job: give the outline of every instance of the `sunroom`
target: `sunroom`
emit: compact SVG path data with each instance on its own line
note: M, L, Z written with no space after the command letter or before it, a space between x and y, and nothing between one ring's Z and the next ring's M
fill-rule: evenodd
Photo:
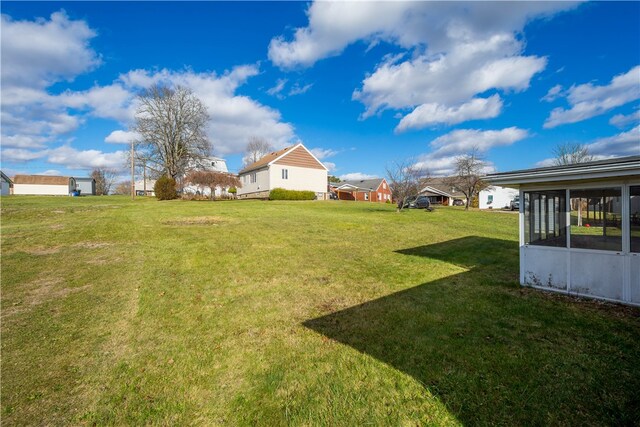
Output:
M492 184L520 189L519 231L520 253L520 284L527 286L640 306L640 155L572 165L549 167L494 174L485 177Z

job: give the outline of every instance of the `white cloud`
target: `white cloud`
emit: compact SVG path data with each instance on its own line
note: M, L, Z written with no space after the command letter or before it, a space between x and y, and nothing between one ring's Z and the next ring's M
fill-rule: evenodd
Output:
M288 93L289 96L293 96L303 94L309 91L313 85L313 83L310 83L303 86L301 86L297 83L295 83Z
M364 79L362 89L354 91L353 98L362 102L366 107L363 117L364 119L387 109L398 109L426 104L443 105L432 107L446 110L471 101L477 95L493 89L520 91L527 89L533 75L543 70L547 62L545 58L519 56L523 44L510 34L498 34L486 40L473 40L459 44L446 54L437 56L421 55L413 59L399 63L389 61L380 65L373 74Z
M570 105L570 109L558 108L554 109L544 124L544 128L552 128L564 124L579 122L604 113L612 109L636 100L640 99L640 66L636 66L627 72L613 77L609 85L597 86L591 83L574 86L567 90L565 95Z
M135 140L139 139L139 134L135 132L118 130L112 132L105 138L105 142L109 143L120 144L130 144L132 140Z
M449 176L454 174L457 160L459 155L440 157L435 156L430 153L420 156L414 166L420 170L428 176L438 177L441 176ZM484 161L485 165L481 172L486 174L495 172L496 169L493 163L489 161Z
M555 164L555 162L553 158L549 158L536 162L535 167L547 167L554 166Z
M2 37L1 42L3 66L1 75L3 85L14 87L37 87L41 89L48 86L53 82L64 80L71 80L80 74L94 68L100 64L100 57L89 47L89 41L96 36L95 31L90 28L84 20L70 20L64 11L52 13L49 20L39 18L34 21L14 21L7 15L1 15Z
M339 177L342 181L351 180L361 180L377 178L377 176L358 172L353 172L355 173L349 173L339 176Z
M61 135L74 131L83 122L81 118L71 115L60 101L60 97L49 95L45 90L55 83L65 80L70 81L78 75L91 70L100 64L100 58L88 44L96 34L84 20L71 20L63 11L53 13L49 20L41 18L31 21L15 21L5 14L1 16L2 35L1 39L2 59L2 71L1 75L2 89L2 142L18 148L41 148Z
M494 147L510 145L529 136L528 131L514 127L510 127L499 130L489 130L485 131L472 129L462 129L452 131L433 140L430 144L431 152L419 156L414 166L432 176L445 176L453 174L457 158L475 149L480 156ZM490 162L485 162L484 174L495 171L495 166Z
M502 101L499 95L496 94L488 98L475 98L468 102L460 105L449 107L435 103L420 105L402 119L396 128L397 133L410 129L421 129L431 125L442 123L451 125L470 120L492 118L496 117L500 114L502 107Z
M461 129L452 131L433 140L429 145L434 149L432 156L438 158L459 155L475 149L482 153L487 151L496 146L508 146L529 136L528 131L514 127L510 127L500 130L487 130Z
M558 84L549 89L549 90L545 96L540 99L547 102L552 102L559 97L563 95L561 93L562 89L562 86Z
M621 128L625 127L630 124L640 123L640 109L637 109L632 113L628 115L619 114L612 117L609 121L609 123L617 127Z
M37 175L54 176L58 176L62 175L62 172L58 171L60 170L53 169L49 169L42 172L37 173Z
M275 86L267 90L267 94L274 96L276 96L280 99L284 98L281 93L283 90L285 86L288 81L288 79L278 79Z
M321 160L332 157L340 153L341 152L336 150L330 149L317 148L313 148L309 150L314 156Z
M322 161L323 165L327 168L329 172L333 172L336 171L336 164L332 162L330 162Z
M598 157L615 157L636 155L640 155L640 125L637 126L628 131L609 137L599 139L591 143L586 145L590 153Z
M33 151L25 149L19 148L8 148L2 150L1 155L2 162L25 162L41 158L46 155L46 151Z
M43 137L30 135L15 135L11 136L2 136L2 146L5 147L32 148L44 148L47 141L47 139Z
M489 114L471 114L470 110L476 97L490 90L519 91L528 89L532 77L546 67L547 59L535 56L523 56L524 42L521 36L525 24L533 19L551 16L557 12L575 7L576 3L544 2L490 3L480 2L313 2L307 10L308 26L296 29L290 41L281 36L272 39L269 48L269 57L274 64L284 69L312 66L318 60L340 54L348 45L361 41L371 47L383 42L391 43L411 51L411 56L402 54L384 58L376 70L365 78L360 89L353 92L353 99L361 102L365 105L364 119L388 109L416 109L397 129L404 130L423 127L436 122L422 113L435 110L444 120L436 123L459 123L463 120L496 117ZM495 98L491 114L499 114ZM467 111L457 112L465 103Z
M105 153L98 150L78 150L68 145L66 145L53 149L47 150L46 155L47 161L54 164L62 165L69 169L89 169L101 167L117 169L121 169L125 166L126 156L126 151L118 151L111 153Z
M432 55L448 50L460 40L486 39L495 34L520 31L529 20L539 17L550 16L559 11L574 7L576 3L534 2L521 3L431 2L327 2L321 1L310 4L307 13L309 20L307 27L295 29L293 40L288 41L282 36L272 39L269 48L269 58L276 65L285 69L310 66L320 59L340 54L346 46L359 41L365 41L370 47L381 41L393 43L404 48L427 47Z

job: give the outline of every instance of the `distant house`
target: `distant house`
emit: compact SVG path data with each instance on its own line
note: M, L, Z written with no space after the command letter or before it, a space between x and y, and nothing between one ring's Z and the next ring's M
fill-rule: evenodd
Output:
M96 182L94 178L88 177L74 177L76 184L77 190L80 190L80 195L96 195Z
M356 180L348 180L337 183L331 183L331 190L336 194L339 200L349 200L360 201L379 202L384 203L391 200L392 196L391 191L385 178L372 178L374 179Z
M7 195L11 194L13 186L13 181L5 174L1 171L0 170L1 191L1 195Z
M479 192L479 209L501 209L510 207L510 202L519 194L518 190L510 188L497 186L491 186Z
M322 200L327 198L327 188L328 170L303 144L299 143L293 146L268 154L254 163L247 166L238 173L242 186L237 192L238 198L267 198L271 190L277 188L292 190L304 190L316 192L316 198Z
M190 171L197 170L206 171L228 173L226 162L224 159L216 157L210 157L193 163L188 169ZM209 188L201 187L195 185L191 185L185 182L182 188L184 193L191 194L197 194L209 197L211 192ZM218 197L229 189L217 187L215 189L215 196Z
M16 175L13 180L14 184L14 195L62 195L67 196L71 193L76 190L76 180L72 177L34 175Z
M466 203L466 196L458 189L454 186L448 185L446 177L437 177L435 178L430 178L425 182L425 186L420 190L419 194L428 196L431 204L437 204L447 206L452 205L454 200L461 200Z
M154 187L157 180L147 179L145 180L139 180L135 182L135 191L137 196L155 196Z

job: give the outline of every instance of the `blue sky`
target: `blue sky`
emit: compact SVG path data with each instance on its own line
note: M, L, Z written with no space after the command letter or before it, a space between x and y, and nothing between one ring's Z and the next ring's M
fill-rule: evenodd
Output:
M84 176L94 167L122 167L128 132L136 108L135 93L156 82L190 87L208 107L211 118L208 132L217 155L225 158L231 171L241 169L242 153L251 136L267 138L277 149L301 140L337 175L347 178L383 176L388 163L410 159L434 176L449 173L454 158L476 147L495 170L504 171L545 165L557 143L576 142L587 145L598 158L640 154L640 2L611 3L511 2L331 2L195 2L191 3L153 2L42 2L2 2L2 169L8 173L40 173Z

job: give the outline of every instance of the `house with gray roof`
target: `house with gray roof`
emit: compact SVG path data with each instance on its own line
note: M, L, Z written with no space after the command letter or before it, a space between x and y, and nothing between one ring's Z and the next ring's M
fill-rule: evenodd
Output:
M352 180L348 180L331 184L331 191L336 194L339 200L365 201L372 202L379 202L384 203L392 200L392 195L388 184L385 178L372 178L374 179Z
M430 178L425 181L425 186L420 190L419 195L424 195L428 196L431 204L442 205L447 206L452 205L454 200L461 200L466 203L466 196L457 188L447 183L448 177L433 177L435 178Z

